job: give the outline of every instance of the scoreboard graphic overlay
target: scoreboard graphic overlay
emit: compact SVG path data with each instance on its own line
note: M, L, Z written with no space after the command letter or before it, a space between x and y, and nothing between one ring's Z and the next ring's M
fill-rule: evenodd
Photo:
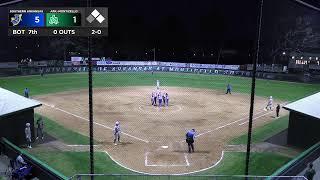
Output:
M104 7L92 7L88 8L76 7L48 8L40 8L22 8L8 9L8 36L87 36L108 36L108 8Z

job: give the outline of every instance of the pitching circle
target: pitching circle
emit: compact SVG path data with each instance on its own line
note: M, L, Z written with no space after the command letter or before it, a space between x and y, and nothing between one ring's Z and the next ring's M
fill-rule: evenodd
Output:
M142 105L140 106L139 106L138 110L141 112L150 114L157 113L174 113L178 112L182 110L182 107L179 105L169 105L168 107L166 106L161 106L161 107L149 105Z

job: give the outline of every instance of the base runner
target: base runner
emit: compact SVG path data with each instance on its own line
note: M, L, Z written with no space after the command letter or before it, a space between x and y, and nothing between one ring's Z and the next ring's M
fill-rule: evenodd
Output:
M116 141L118 141L119 144L120 142L120 135L121 131L120 127L120 123L117 121L115 124L115 126L113 130L114 138L114 144L117 145Z

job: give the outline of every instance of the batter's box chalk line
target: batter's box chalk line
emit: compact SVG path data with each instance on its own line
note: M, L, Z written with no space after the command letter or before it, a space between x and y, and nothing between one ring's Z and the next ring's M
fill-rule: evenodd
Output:
M190 166L189 159L188 161L187 153L184 153L185 164L150 164L148 161L148 156L150 152L146 152L145 155L145 166L148 167L183 167Z
M135 170L124 165L116 160L111 156L110 155L106 150L105 152L110 158L110 159L120 166L131 171L142 174L149 175L185 175L201 172L212 168L216 166L221 162L224 157L225 152L228 152L226 151L222 151L220 159L216 162L210 166L206 168L194 171L187 172L183 173L170 173L172 174L164 173L151 173L139 171Z

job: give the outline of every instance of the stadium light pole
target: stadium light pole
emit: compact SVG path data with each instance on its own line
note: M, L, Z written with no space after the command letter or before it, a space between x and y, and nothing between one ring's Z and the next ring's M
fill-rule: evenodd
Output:
M255 90L256 72L256 68L259 57L260 44L261 30L262 20L263 6L264 0L261 0L260 3L260 9L258 17L258 26L257 30L258 30L257 36L256 57L254 58L253 67L252 81L251 92L251 99L250 108L249 119L248 132L247 145L246 158L246 162L245 171L246 179L248 179L249 171L250 156L251 144L252 127L253 121L254 100Z

